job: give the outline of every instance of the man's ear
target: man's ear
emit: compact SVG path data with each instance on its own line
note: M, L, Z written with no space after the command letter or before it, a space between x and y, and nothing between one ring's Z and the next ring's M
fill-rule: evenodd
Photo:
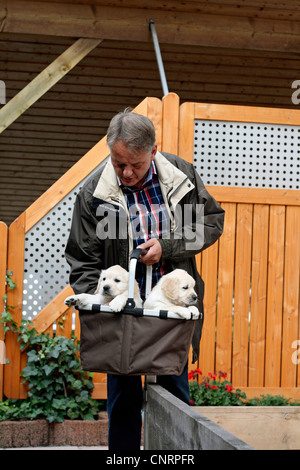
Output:
M177 283L175 279L165 278L162 283L161 288L163 292L166 297L167 298L175 302L178 297L178 292L177 294L178 288Z
M157 144L155 144L152 149L151 154L151 161L153 161L157 152Z

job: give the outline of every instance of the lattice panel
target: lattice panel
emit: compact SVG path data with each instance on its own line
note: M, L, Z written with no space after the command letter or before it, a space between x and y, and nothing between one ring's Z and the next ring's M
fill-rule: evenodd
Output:
M250 187L265 188L299 189L300 169L300 127L296 126L223 121L207 120L195 120L194 127L194 165L206 185Z
M70 230L74 204L76 196L85 182L94 172L92 172L63 199L38 222L25 236L24 270L23 287L23 318L31 320L49 303L69 284L69 266L64 257L64 253ZM100 166L94 170L95 171L99 170Z

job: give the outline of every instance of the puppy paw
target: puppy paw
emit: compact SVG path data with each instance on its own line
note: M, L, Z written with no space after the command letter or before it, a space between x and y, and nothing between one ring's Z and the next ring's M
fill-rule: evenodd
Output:
M72 306L79 306L83 307L88 305L90 303L88 297L90 297L86 294L77 294L79 295L70 296L66 298L64 302L67 306L71 307Z
M188 309L190 312L190 318L191 320L195 320L199 318L200 314L200 313L197 307L193 306L189 306Z
M78 304L78 301L77 296L70 296L68 297L64 300L64 303L69 307L74 306Z
M191 320L191 313L189 309L184 307L178 307L176 308L178 309L174 310L181 318L189 320L190 318Z
M109 306L113 311L118 312L119 312L125 307L127 299L123 297L119 296L117 296L109 303Z

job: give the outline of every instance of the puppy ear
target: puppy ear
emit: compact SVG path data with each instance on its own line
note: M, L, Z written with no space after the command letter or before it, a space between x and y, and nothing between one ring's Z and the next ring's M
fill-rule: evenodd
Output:
M165 296L169 299L173 301L175 301L178 297L178 291L177 284L175 280L176 279L165 278L162 283L161 288Z
M95 290L94 294L96 294L100 292L100 288L101 280L100 282L102 270L99 274L99 278L96 290Z
M134 295L137 295L139 292L139 286L136 280L135 282L134 291Z

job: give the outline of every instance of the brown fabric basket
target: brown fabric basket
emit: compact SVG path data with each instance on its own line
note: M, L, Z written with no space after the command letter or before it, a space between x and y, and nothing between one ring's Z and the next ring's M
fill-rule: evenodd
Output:
M92 310L79 311L81 329L80 346L80 352L82 368L87 371L123 375L180 375L186 365L196 322L192 320L184 320L176 318L168 318L168 311L154 312L160 316L146 316L142 308L135 308L134 297L134 284L136 264L141 253L141 249L137 248L133 251L130 259L128 299L126 307L119 313L99 311L103 306L92 305ZM146 294L151 286L152 266L147 266L146 281Z
M80 356L83 370L122 375L180 375L186 365L193 334L196 322L191 320L182 320L169 318L165 319L157 317L138 316L100 312L80 311L81 336L80 341Z

